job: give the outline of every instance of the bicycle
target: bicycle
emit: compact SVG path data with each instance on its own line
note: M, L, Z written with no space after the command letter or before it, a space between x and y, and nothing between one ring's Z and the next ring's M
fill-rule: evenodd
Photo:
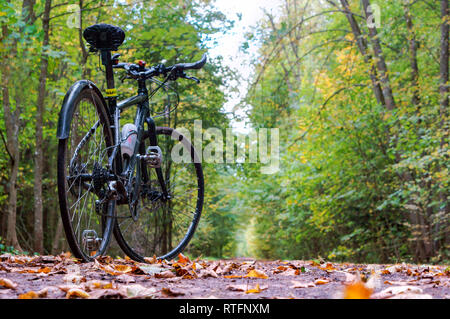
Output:
M160 63L147 69L144 61L136 63L119 63L120 54L110 55L124 42L125 34L121 28L107 24L96 24L85 29L82 34L90 47L90 52L99 53L106 77L106 98L94 83L88 80L77 81L66 94L60 111L57 130L58 144L57 184L61 217L68 244L74 256L83 261L91 261L107 251L112 235L126 255L139 262L144 262L146 256L155 256L159 259L172 259L185 249L194 234L202 212L204 195L204 183L202 167L196 151L187 138L171 127L157 127L148 102L159 89L168 87L167 82L183 78L200 82L197 78L186 75L185 70L203 68L207 59L205 53L199 61L192 63L180 63L167 67ZM135 96L117 102L117 91L114 84L114 69L125 70L125 78L137 81L139 91ZM135 105L137 106L134 123L127 123L120 129L121 111ZM188 154L189 161L172 161L170 155L176 145ZM158 86L149 92L146 81L155 82ZM164 81L156 80L156 76L164 76Z

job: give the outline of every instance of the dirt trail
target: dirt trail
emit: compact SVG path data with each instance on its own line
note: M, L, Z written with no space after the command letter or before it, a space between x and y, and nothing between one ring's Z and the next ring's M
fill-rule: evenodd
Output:
M385 298L444 299L450 298L450 272L448 266L400 264L394 265L374 265L304 261L299 260L285 261L267 261L248 259L220 260L190 260L182 255L176 260L169 262L148 258L146 263L139 263L126 259L113 259L109 257L103 257L89 263L80 263L67 253L56 256L39 256L35 257L4 255L0 255L0 299L37 298L63 299L68 298L203 298L233 299L240 298L257 298L270 299L274 298L311 299L358 298L387 299Z

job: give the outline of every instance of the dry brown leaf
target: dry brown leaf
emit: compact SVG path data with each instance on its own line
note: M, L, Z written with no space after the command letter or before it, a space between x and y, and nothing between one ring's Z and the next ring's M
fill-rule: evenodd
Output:
M319 267L317 268L330 272L328 271L333 271L337 269L331 264L333 263L328 263L324 266L326 267Z
M126 294L122 291L115 289L99 289L90 293L90 298L93 299L122 299L127 298Z
M82 282L86 282L86 278L77 273L69 273L63 277L63 281L68 282L75 283L73 284L78 284Z
M155 254L153 257L144 257L144 261L147 263L151 264L158 263L158 260Z
M179 290L174 290L170 288L166 287L163 287L161 291L163 295L167 296L168 297L173 297L185 295L185 293Z
M280 273L280 275L287 276L296 276L300 275L300 271L299 269L295 269L291 268L285 271Z
M293 285L289 287L292 288L304 288L315 287L316 285L312 282L307 283L296 281L292 281Z
M165 271L160 273L155 273L154 276L156 278L172 278L177 276L170 270Z
M132 285L122 286L119 290L124 293L127 297L132 298L149 299L154 298L157 292L156 288L152 287L151 288L147 288L143 286L138 284L136 284Z
M178 258L178 263L183 264L185 264L190 263L190 259L182 254L183 253L179 253Z
M314 284L315 283L317 285L321 285L329 283L330 281L327 279L321 278L323 279L319 279L315 280Z
M420 288L412 286L396 286L394 287L389 287L378 293L373 295L373 298L380 299L392 298L394 296L402 294L423 294L423 290Z
M123 273L121 274L129 273L133 271L133 268L131 266L127 265L114 265L114 269L117 271Z
M0 278L0 286L2 286L9 289L16 289L18 285L12 281L6 278Z
M243 292L247 290L248 289L248 285L244 284L237 284L235 285L229 285L225 288L228 290L237 291L243 291Z
M216 278L218 277L217 273L212 270L202 269L199 274L200 279L201 278L205 278L210 277Z
M68 290L66 296L67 299L71 299L80 298L85 299L90 297L89 293L79 288L72 288Z
M134 283L136 281L134 277L126 274L121 274L123 275L119 275L116 279L118 282L127 283Z
M255 278L268 279L268 276L263 272L259 270L253 269L249 271L247 275L243 276L246 278Z
M18 299L36 299L40 298L36 292L34 291L29 291L29 292L22 294L21 293L18 297Z

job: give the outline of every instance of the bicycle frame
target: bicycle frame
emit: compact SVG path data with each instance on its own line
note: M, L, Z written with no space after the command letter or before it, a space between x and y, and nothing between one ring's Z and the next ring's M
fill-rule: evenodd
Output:
M151 146L157 146L156 127L154 120L150 113L148 92L145 78L138 80L138 95L126 99L121 101L117 102L115 94L107 97L109 108L114 129L114 147L111 155L109 158L109 167L113 168L113 161L116 160L119 165L119 170L122 176L132 177L135 166L137 165L136 181L140 186L141 180L140 170L141 164L138 156L144 132L144 124L147 123L148 127L148 135ZM137 129L137 137L134 152L125 168L122 167L122 157L118 156L121 142L120 121L120 115L122 111L137 104L137 109L134 123ZM112 67L110 51L101 51L102 61L106 68L106 81L109 92L115 92L114 81L113 67ZM155 168L159 183L164 197L168 198L168 194L161 168Z

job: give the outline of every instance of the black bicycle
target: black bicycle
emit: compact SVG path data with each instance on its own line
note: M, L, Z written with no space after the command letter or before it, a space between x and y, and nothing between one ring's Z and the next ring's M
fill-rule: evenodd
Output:
M170 127L156 127L148 101L160 88L169 89L168 82L181 78L193 80L199 83L198 79L185 75L185 70L202 68L206 62L206 54L196 63L182 63L167 67L161 64L146 68L145 62L134 63L119 63L119 54L110 55L123 43L125 36L124 31L118 27L106 24L96 24L85 29L83 35L90 47L90 51L99 53L106 72L106 83L105 98L95 84L87 80L78 81L67 91L59 116L57 135L59 140L58 153L58 194L63 224L68 243L75 257L87 262L106 253L113 233L121 249L133 260L143 262L145 256L156 256L160 259L171 259L184 249L193 236L201 215L204 196L204 182L202 168L195 149L183 135ZM137 80L138 95L118 102L114 81L114 69L125 69L125 78ZM133 105L137 106L134 122L120 126L121 112ZM155 88L148 91L146 81L151 81ZM164 76L162 81L156 80L156 76ZM172 157L182 153L181 159ZM173 110L166 110L166 115Z

